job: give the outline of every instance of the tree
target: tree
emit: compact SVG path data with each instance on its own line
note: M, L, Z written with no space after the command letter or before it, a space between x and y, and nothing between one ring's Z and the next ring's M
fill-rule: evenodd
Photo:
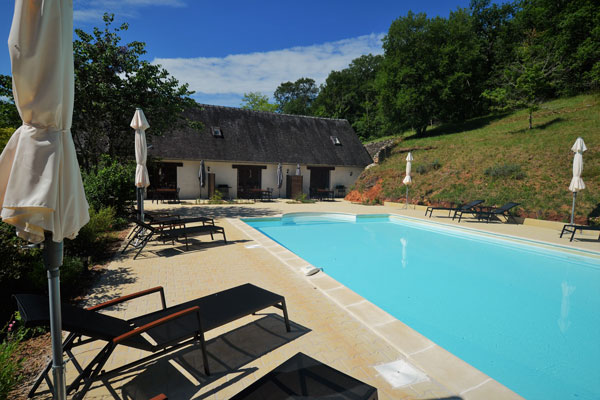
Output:
M301 78L294 82L286 82L279 85L273 94L278 106L277 111L287 114L304 115L313 115L312 105L318 94L319 90L314 80L310 78Z
M104 14L105 29L94 28L91 34L79 29L75 30L78 38L74 42L75 82L75 98L72 131L74 141L81 166L87 171L97 164L102 154L107 154L116 159L121 160L131 159L134 155L133 146L133 132L129 125L136 107L141 107L149 120L151 127L146 133L150 139L153 135L160 135L182 122L181 112L194 103L188 96L194 93L189 91L187 84L182 85L164 69L140 58L145 52L145 43L136 41L123 45L117 33L128 29L128 25L124 24L111 30L114 15Z
M516 50L516 59L507 65L498 80L498 87L486 91L482 94L494 103L494 108L500 110L527 108L529 115L529 129L532 129L532 122L533 112L537 111L541 103L553 95L556 76L560 70L560 62L555 58L556 54L548 43L541 39L534 29L529 34L525 41Z
M535 31L538 41L544 40L546 46L555 53L554 57L560 66L554 78L554 96L575 94L600 87L600 3L596 0L572 0L568 1L546 0L522 0L518 3L519 9L512 22L521 35L513 41L517 47L530 36L531 32Z
M21 125L22 121L15 105L12 90L12 78L9 76L0 74L0 128L11 128L15 129Z
M361 139L365 140L372 137L380 136L381 128L377 111L377 94L375 86L375 79L380 67L383 57L379 55L374 56L370 54L359 57L352 61L346 69L331 72L322 86L314 105L314 114L325 117L347 119Z
M258 111L275 112L278 108L277 104L273 104L269 103L268 96L263 94L259 92L252 92L248 93L244 93L242 100L241 108L246 109Z
M376 83L382 111L391 134L405 129L413 128L418 135L422 134L433 119L442 120L462 120L479 112L483 61L481 54L479 40L474 33L474 26L471 18L465 10L458 10L450 15L448 20L438 17L429 20L425 14L415 14L411 12L393 22L383 42L384 58Z

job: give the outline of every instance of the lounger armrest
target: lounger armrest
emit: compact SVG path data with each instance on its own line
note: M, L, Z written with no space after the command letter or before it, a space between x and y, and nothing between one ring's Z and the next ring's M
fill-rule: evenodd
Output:
M185 316L191 313L198 313L198 322L199 326L198 329L201 330L200 323L200 318L199 314L200 308L197 306L193 306L193 307L174 313L136 328L115 338L112 340L114 344L118 344L123 341L132 337L138 335L151 329L164 324L170 322L175 319Z
M138 292L127 295L111 300L99 304L94 306L88 307L86 310L95 311L109 307L117 304L137 298L150 294L157 292L160 292L162 305L164 310L166 307L166 303L165 299L164 290L162 286L152 288L148 289Z

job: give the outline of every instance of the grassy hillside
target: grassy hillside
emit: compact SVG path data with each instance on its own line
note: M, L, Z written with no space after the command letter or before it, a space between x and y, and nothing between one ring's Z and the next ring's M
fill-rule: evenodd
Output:
M404 136L399 138L391 156L382 163L364 172L354 185L357 192L349 195L355 199L360 195L363 201L404 201L405 187L402 183L405 173L407 151L413 151L413 184L410 188L410 203L423 204L469 201L478 198L485 199L486 205L500 205L508 201L521 202L518 214L525 217L567 221L570 214L572 195L568 188L572 175L573 153L569 150L578 136L583 137L588 149L584 154L584 171L582 176L588 188L578 194L576 212L579 223L600 216L600 95L583 95L549 102L543 105L542 109L534 114L534 129L528 130L528 116L525 111L470 120L462 124L439 126L428 131L425 137Z

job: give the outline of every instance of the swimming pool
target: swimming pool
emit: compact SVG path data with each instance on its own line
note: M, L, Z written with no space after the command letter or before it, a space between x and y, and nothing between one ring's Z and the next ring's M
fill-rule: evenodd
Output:
M323 268L327 274L446 349L528 399L600 399L600 369L597 365L600 355L600 258L597 254L574 251L564 251L557 247L506 237L498 237L463 229L391 216L375 216L292 214L279 219L248 219L244 221L314 265Z

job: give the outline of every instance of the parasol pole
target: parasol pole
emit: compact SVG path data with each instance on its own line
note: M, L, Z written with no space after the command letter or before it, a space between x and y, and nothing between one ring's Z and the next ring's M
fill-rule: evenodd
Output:
M49 297L50 327L51 331L52 353L52 370L54 382L54 391L55 399L60 400L66 400L65 366L63 358L62 341L62 323L61 312L60 289L60 268L63 262L63 242L53 242L51 232L45 231L45 236L43 254L44 264L47 270Z
M575 207L577 192L573 192L573 197L572 206L571 217L570 222L572 226L574 223L574 217Z
M143 190L145 190L141 187L137 187L137 197L139 216L139 220L144 223L144 206L143 202L144 198Z

